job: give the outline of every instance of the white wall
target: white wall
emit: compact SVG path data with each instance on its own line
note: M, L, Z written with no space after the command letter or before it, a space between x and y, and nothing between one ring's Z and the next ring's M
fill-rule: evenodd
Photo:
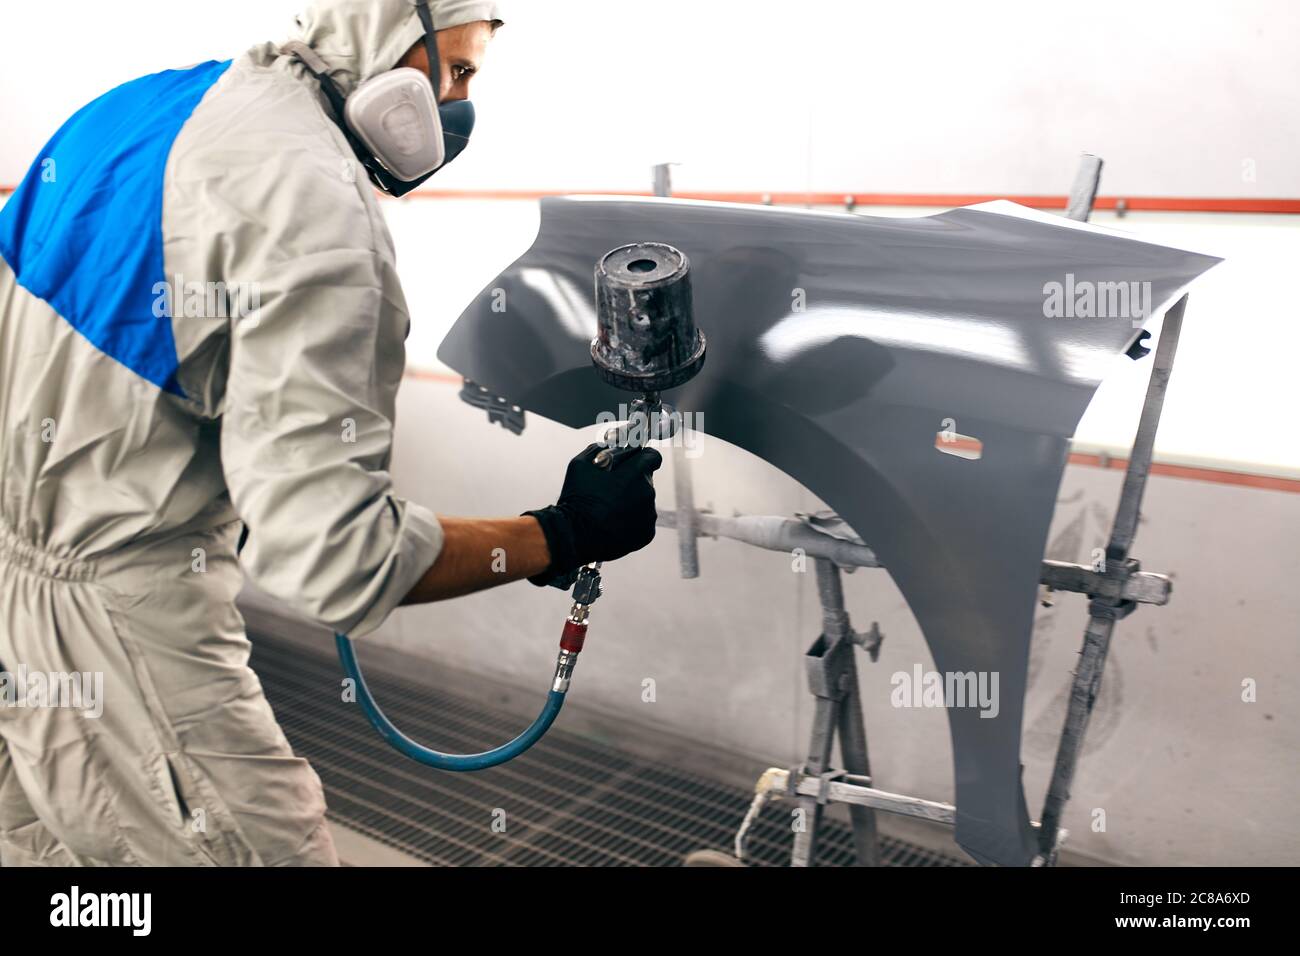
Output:
M651 5L614 0L515 0L475 87L481 122L471 153L436 179L440 189L644 189L650 164L678 160L677 183L684 190L1063 194L1081 150L1096 152L1109 160L1108 194L1252 197L1300 197L1300 6L1290 0L1098 0L1085 6L1036 0L780 3L770 0L661 0ZM238 53L256 41L284 39L301 0L232 0L188 5L170 0L70 0L57 4L6 3L0 35L0 92L5 126L0 148L0 184L17 182L50 134L69 113L110 86L142 73Z

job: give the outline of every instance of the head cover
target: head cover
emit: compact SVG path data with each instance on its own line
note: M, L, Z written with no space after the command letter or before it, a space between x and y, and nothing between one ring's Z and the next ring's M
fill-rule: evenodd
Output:
M282 44L281 49L301 61L320 83L347 140L377 187L394 196L403 196L457 156L467 143L474 124L474 109L467 100L438 105L436 89L442 78L435 31L479 20L501 21L497 4L486 0L319 0L297 20L304 40ZM409 68L392 67L418 39L423 39L429 62L429 76Z

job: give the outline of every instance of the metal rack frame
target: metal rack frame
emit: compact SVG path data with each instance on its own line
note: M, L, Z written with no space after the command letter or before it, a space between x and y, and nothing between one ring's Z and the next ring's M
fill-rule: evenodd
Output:
M867 633L854 631L844 605L841 570L882 566L869 547L843 528L827 532L828 514L797 517L742 516L723 517L695 509L681 491L691 485L683 454L674 458L679 510L660 512L660 526L678 529L684 578L698 576L697 537L727 538L771 550L789 553L797 548L814 560L823 619L822 631L805 655L806 676L815 701L814 722L807 758L800 768L769 770L759 782L756 804L778 792L798 800L808 825L796 836L791 865L808 866L815 860L817 831L826 803L848 803L860 865L875 865L879 858L874 810L881 810L953 825L956 811L954 806L874 789L859 699L855 647L864 647L875 661L882 638L875 622ZM1130 553L1153 455L1154 441L1174 360L1187 299L1184 294L1166 314L1102 567L1043 560L1039 582L1050 590L1082 593L1089 597L1089 614L1053 772L1041 816L1037 865L1054 865L1064 835L1060 823L1098 692L1115 624L1143 604L1166 605L1173 585L1167 576L1144 571ZM843 768L833 769L830 756L838 733ZM737 839L738 855L743 855L744 832Z
M841 570L882 566L869 547L844 526L828 530L827 523L839 520L825 514L792 518L760 516L720 517L695 508L688 461L682 448L674 445L674 479L678 510L660 513L660 525L678 530L682 577L698 577L698 537L724 537L768 549L789 552L797 548L814 560L823 620L822 632L805 655L806 677L816 705L807 757L801 767L768 769L757 782L755 800L736 837L736 857L743 860L748 829L766 801L777 794L797 800L806 824L796 832L791 861L793 866L814 866L822 813L829 803L848 804L858 865L880 865L875 811L879 810L955 826L956 807L874 788L859 695L855 648L862 647L876 660L882 638L875 622L867 633L854 632L844 605ZM1066 833L1060 824L1102 678L1115 624L1142 604L1164 605L1168 601L1172 583L1167 576L1143 571L1130 554L1153 456L1154 442L1176 353L1188 296L1184 294L1166 313L1105 556L1099 567L1044 560L1039 580L1047 589L1087 594L1089 614L1053 770L1037 829L1039 849L1032 865L1055 865ZM1087 221L1100 180L1102 161L1085 153L1070 194L1068 219ZM654 168L655 195L670 195L667 165ZM1127 353L1136 360L1147 355L1144 331ZM838 734L842 767L832 767L832 754Z

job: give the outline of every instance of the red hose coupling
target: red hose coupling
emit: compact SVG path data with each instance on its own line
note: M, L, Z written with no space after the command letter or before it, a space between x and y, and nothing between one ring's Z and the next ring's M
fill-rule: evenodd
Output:
M587 624L571 620L566 620L559 645L562 650L577 654L582 650L587 630Z

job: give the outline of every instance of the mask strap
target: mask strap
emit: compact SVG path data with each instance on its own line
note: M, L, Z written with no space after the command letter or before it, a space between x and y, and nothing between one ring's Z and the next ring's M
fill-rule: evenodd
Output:
M329 75L328 65L312 48L299 41L290 41L280 45L280 51L291 55L299 61L320 84L322 90L341 121L344 114L344 97Z
M429 62L429 78L434 91L435 101L440 103L441 68L432 16L428 4L427 0L416 0L416 10L425 31L423 38Z
M362 163L373 182L386 192L395 195L401 195L402 182L391 176L374 158L369 151L351 131L344 119L345 98L328 74L328 65L313 49L299 41L290 41L281 45L279 50L296 58L319 83L322 91L331 104L336 116L336 124L355 154Z

